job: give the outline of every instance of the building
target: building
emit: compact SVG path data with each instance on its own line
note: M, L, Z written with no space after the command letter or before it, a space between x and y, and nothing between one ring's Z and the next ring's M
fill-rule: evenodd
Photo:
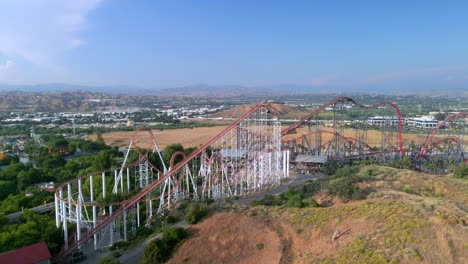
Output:
M43 240L42 242L37 243L0 254L0 263L31 264L47 264L51 263L51 255L47 246Z
M379 126L390 125L398 125L398 117L396 116L376 116L372 117L369 117L368 120L368 124L371 125Z
M309 155L298 154L294 161L297 165L296 166L297 171L302 174L307 174L314 173L320 171L322 166L328 161L328 157L327 156L323 156Z
M408 125L413 127L427 129L431 129L436 128L439 123L439 121L430 117L418 117L416 118L412 118L407 121Z

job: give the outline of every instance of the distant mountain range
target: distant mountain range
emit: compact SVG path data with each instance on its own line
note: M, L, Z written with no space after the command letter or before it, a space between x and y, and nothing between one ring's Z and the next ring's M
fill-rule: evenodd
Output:
M445 95L468 96L468 88L431 89L419 88L410 89L392 88L385 87L381 88L364 87L360 88L349 88L332 86L315 86L309 85L287 84L263 86L220 85L213 85L201 84L170 88L163 88L159 89L153 88L146 88L135 86L115 85L117 86L93 86L54 83L47 84L21 85L0 84L0 92L14 91L35 92L56 92L85 91L112 94L139 95L174 96L213 97L240 96L251 96L279 95L286 94L290 95L297 94L303 94L352 93L369 93L392 94L410 94L433 95Z
M101 93L122 94L126 94L133 93L137 92L138 94L149 93L154 92L154 90L131 86L117 85L119 86L98 86L76 85L72 84L52 83L47 84L21 85L0 84L0 92L9 91L39 92L59 92L82 91L97 92Z

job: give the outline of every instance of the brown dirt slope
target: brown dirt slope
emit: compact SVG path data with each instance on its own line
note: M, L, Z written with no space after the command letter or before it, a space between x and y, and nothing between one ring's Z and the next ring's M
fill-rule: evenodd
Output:
M281 258L281 249L282 243L281 238L270 223L240 214L230 213L221 213L215 215L199 224L192 226L189 230L193 237L187 241L178 249L178 253L168 263L272 263L278 263Z

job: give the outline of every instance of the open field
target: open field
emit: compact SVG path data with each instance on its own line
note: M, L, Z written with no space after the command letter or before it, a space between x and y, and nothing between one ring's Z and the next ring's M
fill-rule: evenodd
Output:
M160 148L164 148L167 144L179 143L186 147L194 147L199 146L205 143L211 138L223 130L226 126L216 126L212 127L203 127L176 129L153 130L153 133ZM123 131L125 132L113 132L101 134L107 145L123 147L128 145L134 132ZM382 137L382 132L374 130L369 130L367 133L367 141L370 146L380 146ZM153 148L152 144L147 132L139 132L136 137L138 146L144 148ZM402 138L410 143L413 139L416 144L423 144L427 138L427 134L409 134L405 133ZM300 136L301 133L307 134L307 128L300 128L297 130L298 134L287 135L282 139L291 139ZM344 131L344 136L354 138L356 137L356 130L348 129ZM323 134L322 143L324 143L332 139L333 135L331 134ZM89 139L95 139L97 135L90 135ZM396 133L394 133L394 143L396 146ZM324 130L333 131L333 128L324 128Z
M371 146L380 146L382 139L382 132L375 130L368 130L366 134L367 138L367 143ZM424 144L427 138L427 134L417 134L403 133L403 139L409 142L413 141L417 144ZM297 128L297 134L283 136L284 140L295 138L303 134L307 134L308 132L307 128ZM357 131L353 129L344 129L344 134L343 136L351 138L356 138L357 134ZM333 134L323 133L322 136L322 143L325 143L333 138ZM396 130L393 134L393 142L396 146L397 139L397 135ZM333 128L325 127L321 129L333 132ZM363 134L363 131L359 132ZM435 138L438 138L437 134Z
M179 143L186 147L196 147L207 142L210 138L219 133L226 127L222 126L216 126L212 127L185 128L181 129L152 130L159 148L163 149L166 146L170 144ZM114 132L101 134L107 145L123 147L127 147L129 145L133 132L122 131L124 132ZM142 148L150 149L154 148L151 140L147 132L142 131L136 134L136 145ZM91 135L89 139L95 139L97 135Z

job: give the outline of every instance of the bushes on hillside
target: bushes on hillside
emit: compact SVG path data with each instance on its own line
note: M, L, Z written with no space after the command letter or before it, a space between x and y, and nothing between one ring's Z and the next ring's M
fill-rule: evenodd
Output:
M156 239L150 242L150 243L144 250L143 263L164 263L171 255L173 251L180 243L184 239L188 236L187 231L179 226L174 228L166 229L162 235L162 239Z
M362 191L357 184L358 183L369 176L359 177L357 174L357 168L349 166L344 166L336 171L333 176L334 179L330 180L327 187L327 194L330 195L339 197L340 199L344 201L352 199L353 200L358 200L363 199L364 195Z
M305 206L305 205L302 200L302 198L300 194L295 194L288 199L285 204L288 207L294 207L301 208Z
M151 241L148 246L144 249L144 258L143 263L148 263L146 264L155 263L164 263L170 255L170 254L169 250L161 239L156 239L152 241Z
M252 201L252 205L256 205L279 206L284 205L288 207L295 207L299 208L306 207L317 207L321 206L311 197L320 189L321 183L314 181L312 182L308 182L301 186L295 187L290 187L287 191L282 193L278 195L267 195L261 200L256 200Z
M163 239L162 239L166 246L173 248L174 247L181 241L187 237L188 236L187 232L184 228L178 227L174 227L176 228L171 228L164 230L162 235Z
M342 163L334 161L327 161L322 167L321 169L324 174L329 175L334 175L335 172L339 169L343 167Z
M189 224L194 224L196 223L206 216L208 213L207 205L202 203L192 203L187 206L185 213L186 213L186 222Z
M459 178L468 178L468 165L463 163L454 168L454 177Z
M350 199L354 200L358 200L363 198L363 194L361 189L359 187L356 182L357 182L355 177L349 176L351 177L345 177L336 179L331 181L328 186L327 190L327 194L330 195L339 197L341 200L345 201Z

